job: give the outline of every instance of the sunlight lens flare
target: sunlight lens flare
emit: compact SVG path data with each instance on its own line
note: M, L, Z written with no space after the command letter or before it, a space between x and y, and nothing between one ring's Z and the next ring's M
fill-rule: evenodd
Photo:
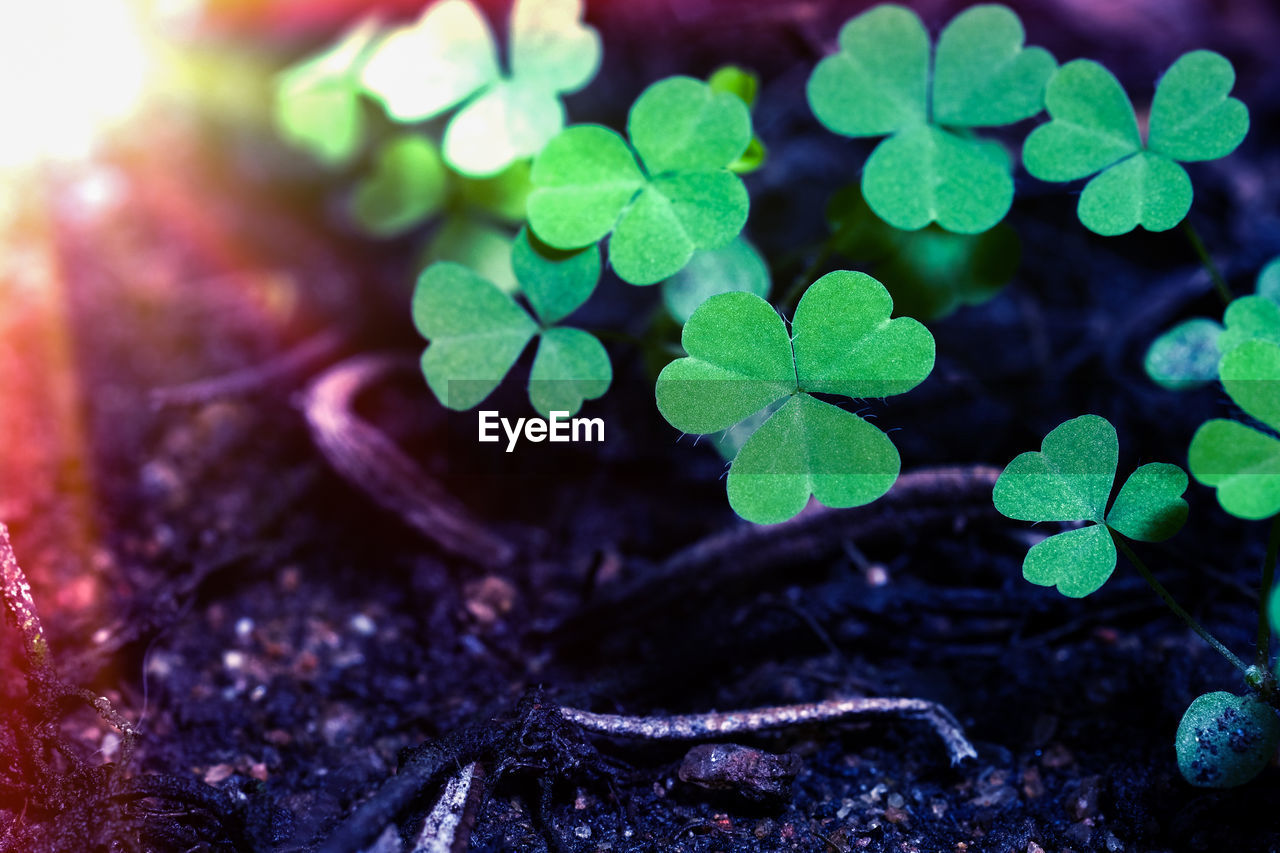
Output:
M149 63L145 40L139 28L138 9L130 0L13 0L0 7L0 69L7 122L0 136L0 169L19 167L42 161L74 159L88 156L103 133L131 112L142 92Z

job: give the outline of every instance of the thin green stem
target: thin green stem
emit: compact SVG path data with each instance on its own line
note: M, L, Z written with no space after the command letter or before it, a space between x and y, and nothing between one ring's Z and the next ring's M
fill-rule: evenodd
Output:
M1256 664L1263 669L1267 666L1270 656L1269 648L1270 644L1269 601L1274 581L1278 553L1280 553L1280 514L1272 519L1266 553L1264 558L1259 596L1257 646Z
M1241 659L1228 649L1183 608L1179 604L1120 536L1112 532L1112 537L1120 550L1164 603L1198 635L1244 675L1249 668Z
M1204 244L1195 228L1191 225L1189 219L1183 219L1182 228L1199 259L1209 274L1216 290L1225 305L1229 305L1234 300L1231 292L1212 258L1207 251Z

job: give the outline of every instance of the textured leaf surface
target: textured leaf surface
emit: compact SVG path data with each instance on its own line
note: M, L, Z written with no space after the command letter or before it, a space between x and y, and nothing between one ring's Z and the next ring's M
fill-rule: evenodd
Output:
M606 350L596 337L579 329L559 327L543 331L531 372L529 384L529 398L535 409L546 418L554 411L568 412L569 417L578 413L584 400L598 398L608 390L612 377L611 365Z
M1142 143L1132 105L1116 78L1102 66L1090 60L1076 60L1063 65L1050 79L1045 90L1045 105L1051 120L1032 131L1024 144L1023 163L1032 175L1045 181L1069 181L1085 177L1141 150Z
M421 367L429 386L440 402L449 409L466 410L479 404L498 386L538 328L529 315L493 284L460 265L446 262L432 265L421 276L414 293L413 314L416 327L430 342L422 358Z
M1259 774L1273 758L1280 739L1280 720L1270 706L1253 696L1239 696L1223 691L1200 695L1191 703L1180 722L1175 739L1178 766L1184 778L1192 785L1211 788L1228 788L1245 784Z
M730 505L744 519L763 524L782 522L802 511L811 493L822 504L833 507L858 506L875 500L891 488L901 467L898 452L887 436L862 418L805 394L796 394L755 431L734 460L729 472L727 488Z
M1148 463L1133 472L1122 487L1106 517L1107 525L1130 539L1149 542L1163 541L1175 535L1185 523L1188 513L1188 505L1182 497L1188 485L1187 475L1180 467L1166 463Z
M1192 318L1181 323L1159 336L1151 345L1144 360L1144 367L1148 375L1158 384L1170 390L1183 390L1216 380L1219 357L1218 341L1223 329L1219 323L1206 318Z
M401 234L420 224L440 208L444 200L447 187L447 174L434 143L423 137L405 134L388 142L379 153L373 172L359 183L352 198L351 213L357 224L364 230L376 236L389 237Z
M734 94L714 91L707 83L688 77L676 76L659 81L646 89L632 106L628 120L628 136L652 177L671 171L702 171L722 169L742 154L751 138L751 121L745 102Z
M1019 455L1005 469L998 479L994 491L996 509L1007 517L1025 521L1062 521L1089 520L1102 523L1118 462L1118 439L1113 426L1104 418L1094 415L1086 415L1064 422L1044 437L1041 452L1031 451Z
M807 84L807 97L817 119L835 133L853 137L886 135L924 122L928 119L927 107L930 45L928 35L916 14L902 6L884 3L846 22L839 34L840 52L819 62Z
M1053 535L1032 547L1025 558L1023 566L1024 579L1041 586L1055 586L1062 595L1073 598L1085 597L1100 588L1114 571L1117 559L1115 545L1106 526L1099 524L1091 524L1085 527Z
M683 324L706 299L721 293L743 291L767 298L771 283L768 267L758 251L744 237L740 236L722 248L697 252L683 269L663 283L663 300L668 311L677 322Z
M1235 83L1235 70L1226 58L1212 51L1200 50L1184 54L1167 70L1158 83L1151 107L1148 144L1151 149L1175 160L1187 162L1216 159L1230 154L1243 140L1249 128L1248 110L1242 102L1228 95Z
M932 97L933 120L939 124L963 127L997 126L1016 122L1036 114L1042 109L1045 84L1057 66L1054 57L1042 48L1024 48L1025 34L1017 15L1005 6L979 5L966 10L955 17L941 33L936 50Z
M557 248L576 249L598 241L610 232L622 211L645 185L646 181L631 149L620 135L603 127L585 125L568 128L551 140L535 160L531 176L535 188L527 201L530 226L540 239Z
M1174 227L1186 217L1192 203L1193 191L1190 179L1183 167L1168 159L1148 152L1142 152L1107 169L1089 181L1081 195L1078 207L1079 220L1089 229L1104 236L1113 236L1125 233L1140 225L1150 231L1163 231Z
M886 222L900 229L915 230L935 221L944 228L961 233L977 233L989 229L1004 217L1012 203L1013 186L1008 159L999 145L988 141L969 139L930 125L920 125L889 137L879 144L866 162L862 186L868 205Z
M516 238L512 248L511 264L522 291L539 319L545 324L554 324L570 314L583 304L595 290L601 271L599 249L593 245L579 251L568 253L552 249L530 238L527 229L522 229Z

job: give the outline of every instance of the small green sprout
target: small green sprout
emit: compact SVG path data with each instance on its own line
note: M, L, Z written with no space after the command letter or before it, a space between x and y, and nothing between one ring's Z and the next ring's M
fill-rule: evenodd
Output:
M1148 463L1135 470L1122 487L1108 513L1107 505L1114 483L1118 461L1118 437L1110 421L1095 415L1085 415L1063 423L1045 437L1040 452L1028 451L1015 458L1001 474L994 488L994 505L1004 516L1023 521L1083 521L1087 525L1048 537L1031 548L1024 561L1024 578L1037 585L1056 586L1065 597L1084 597L1100 588L1113 572L1118 558L1113 533L1144 542L1162 541L1176 534L1186 520L1188 508L1182 497L1188 485L1186 474L1178 466L1164 463Z
M977 235L957 234L933 225L912 232L891 227L876 216L865 202L856 183L835 192L828 203L826 214L832 233L828 246L853 261L870 263L872 271L892 294L897 312L923 320L943 318L962 306L982 304L997 295L1012 278L1019 264L1020 244L1015 231L1003 223Z
M1254 695L1237 696L1223 690L1198 696L1189 706L1177 730L1175 746L1179 770L1189 783L1198 787L1223 788L1239 786L1253 779L1268 765L1280 743L1280 723L1276 710Z
M371 17L357 23L334 44L282 71L277 81L274 118L278 133L288 142L311 153L321 163L330 167L340 167L350 162L360 150L365 136L365 121L360 97L359 70L378 34L377 22Z
M781 400L783 404L754 431L731 464L727 486L729 504L743 519L764 524L782 522L801 512L812 493L821 504L834 507L858 506L875 500L891 487L900 469L900 456L888 436L862 418L812 395L827 394L858 398L891 396L909 391L927 377L934 363L934 341L927 328L911 318L890 319L893 299L879 282L863 273L837 270L812 283L799 302L789 334L781 317L763 298L747 292L717 294L702 304L683 327L682 344L689 355L666 366L656 382L657 407L670 424L686 433L705 434L723 430Z
M752 293L763 298L767 297L771 286L771 278L767 264L758 251L745 237L740 235L724 247L696 252L685 267L663 283L663 301L670 315L679 323L684 324L696 309L710 297L722 293L741 291Z
M1122 235L1140 225L1150 231L1165 231L1179 224L1189 212L1193 196L1191 180L1179 162L1207 161L1228 155L1241 143L1250 125L1246 105L1228 95L1236 79L1232 64L1219 54L1203 50L1183 54L1158 81L1151 109L1146 144L1142 139L1131 102L1114 76L1097 62L1081 59L1065 64L1051 77L1045 92L1045 104L1051 120L1030 133L1023 148L1023 161L1029 173L1045 181L1071 181L1095 175L1086 185L1078 203L1078 218L1089 229L1104 236Z
M759 85L758 77L753 73L737 66L729 65L717 69L707 80L712 91L731 93L741 98L750 110L754 107ZM767 150L758 136L753 135L746 150L734 161L727 166L731 171L741 174L753 172L762 166L767 155Z
M1189 450L1189 467L1193 476L1202 483L1216 488L1219 502L1226 512L1244 519L1263 519L1280 514L1280 439L1269 433L1229 419L1213 419L1201 425L1193 437ZM1222 357L1219 367L1220 379L1229 396L1246 414L1272 430L1280 429L1280 344L1263 340L1251 340L1243 343Z
M594 124L570 127L551 140L534 161L532 179L535 187L528 204L529 226L547 245L566 250L582 248L609 236L609 261L620 278L633 284L652 284L669 277L684 267L697 250L723 247L741 232L747 218L749 198L741 179L726 168L745 152L753 131L746 104L734 94L714 92L707 83L678 75L647 87L632 106L628 120L629 143L612 130Z
M448 180L448 174L435 143L424 137L406 134L395 137L383 146L377 156L372 174L361 180L355 189L351 202L351 215L358 225L369 234L379 237L393 237L407 232L437 212L445 202Z
M971 135L972 128L1010 125L1042 111L1044 86L1057 64L1051 55L1040 47L1024 48L1024 30L1016 14L1002 5L979 5L958 14L942 32L931 60L930 39L917 14L900 5L880 5L846 22L839 34L840 52L819 62L808 82L807 97L817 119L831 131L849 137L887 136L867 159L861 184L866 200L879 217L899 229L916 230L933 222L950 231L975 234L991 228L1007 214L1014 194L1010 158L998 143Z
M559 96L580 90L590 82L600 65L601 47L598 32L582 22L582 0L515 0L510 19L509 69L505 74L499 66L496 42L481 12L470 0L443 0L429 7L415 23L396 29L380 41L362 68L360 78L366 91L380 101L394 120L404 123L426 120L462 104L448 124L443 139L444 160L463 175L488 176L502 171L515 161L533 156L564 127L565 113Z
M1236 298L1228 307L1224 317L1224 325L1208 318L1199 317L1186 320L1159 336L1149 348L1144 361L1144 366L1149 378L1168 390L1184 390L1214 381L1218 376L1220 357L1248 339L1272 340L1280 344L1280 257L1271 260L1258 275L1254 295Z
M530 401L536 410L547 417L553 410L576 414L585 400L600 397L610 386L612 371L607 352L595 336L578 329L555 325L583 304L593 292L600 274L600 257L595 246L567 256L534 246L526 230L520 232L512 252L512 267L533 315L491 282L459 264L448 262L432 264L420 277L413 299L414 324L429 342L420 366L430 388L444 407L463 411L479 405L500 383L533 337L541 337L528 384Z

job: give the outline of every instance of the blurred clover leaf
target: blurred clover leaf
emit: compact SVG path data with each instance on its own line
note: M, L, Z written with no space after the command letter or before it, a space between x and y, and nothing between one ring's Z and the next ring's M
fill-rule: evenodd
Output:
M289 143L308 151L325 166L338 167L349 163L359 151L365 135L364 113L360 99L359 68L379 32L376 20L367 17L352 27L335 44L294 64L278 76L275 94L274 117L278 132Z
M723 247L739 234L747 219L749 199L741 179L726 168L744 152L751 137L751 120L745 104L737 95L713 91L707 83L678 75L650 85L633 104L628 117L630 144L614 131L593 124L569 127L549 142L533 163L532 180L535 187L528 204L529 227L548 245L565 250L585 247L609 235L609 260L618 276L633 284L652 284L672 276L686 265L697 250Z
M757 75L738 66L730 65L716 69L708 79L708 84L713 92L727 92L738 96L747 105L749 112L754 106L759 86ZM745 151L735 160L728 165L729 170L741 174L755 171L762 166L767 155L767 150L758 136L753 135Z
M469 268L507 293L515 293L518 287L512 267L513 241L512 227L523 222L527 197L531 189L528 161L518 161L498 175L488 178L470 178L451 174L450 189L444 206L446 215L426 247L424 260L426 264L442 261L453 261Z
M1002 5L978 5L957 15L942 32L934 52L919 16L901 5L880 5L846 22L839 34L840 52L819 62L807 84L808 101L817 119L834 133L852 137L888 137L878 144L865 164L861 190L875 214L897 228L915 230L935 222L948 231L977 234L994 226L1009 212L1014 190L1009 156L998 143L973 136L970 129L1011 124L1030 117L1042 110L1044 86L1056 66L1052 55L1038 47L1024 48L1025 33L1016 14Z
M1186 781L1198 787L1227 788L1242 785L1253 779L1270 763L1280 742L1280 723L1275 710L1255 695L1238 696L1223 690L1199 696L1190 704L1179 725L1175 739L1176 752L1179 769Z
M782 404L751 434L730 466L727 488L730 506L745 520L764 524L782 522L802 511L811 494L824 506L853 507L875 500L892 486L900 469L900 456L888 436L864 419L813 395L828 394L858 398L891 396L909 391L927 377L934 363L934 339L923 325L911 318L890 319L892 298L878 281L862 273L837 270L812 283L798 304L789 334L785 323L767 301L751 293L735 292L713 296L696 309L683 329L682 342L688 355L665 366L656 384L657 407L669 423L685 433L707 434L726 429L780 400Z
M771 278L767 264L756 248L744 237L740 235L724 247L696 252L686 266L663 283L663 301L670 315L682 325L705 300L720 293L744 291L766 298L771 286Z
M509 68L505 71L499 67L497 44L480 10L469 0L441 0L428 8L416 22L394 30L378 43L360 72L363 89L381 102L392 119L406 123L427 120L461 104L461 109L450 119L443 137L443 157L451 167L468 176L495 175L517 160L533 156L564 127L565 113L559 96L581 90L594 76L600 64L601 46L597 31L582 22L582 0L515 0L509 23Z
M1045 181L1071 181L1094 175L1080 195L1077 212L1081 222L1094 232L1108 237L1125 233L1140 225L1150 231L1166 231L1184 220L1194 198L1190 178L1179 162L1213 160L1230 154L1243 140L1250 124L1246 105L1229 95L1236 77L1230 61L1211 51L1199 50L1182 55L1159 80L1151 107L1146 144L1142 141L1132 104L1116 78L1096 61L1078 60L1063 65L1049 80L1044 99L1051 120L1030 133L1023 147L1023 161L1029 173Z
M1144 360L1144 367L1149 377L1159 385L1170 390L1184 390L1214 381L1218 376L1218 367L1221 356L1247 340L1258 339L1280 343L1280 257L1271 260L1258 275L1254 295L1237 298L1226 308L1223 324L1202 316L1185 320L1159 336L1151 345Z
M1082 521L1086 526L1052 535L1030 548L1023 564L1024 578L1037 585L1056 586L1063 596L1082 598L1099 589L1112 574L1118 558L1112 532L1140 541L1159 542L1176 534L1186 520L1188 507L1182 496L1187 487L1187 476L1178 466L1165 463L1146 463L1132 473L1107 511L1118 462L1118 437L1110 421L1095 415L1086 415L1061 423L1044 438L1041 450L1022 453L1008 464L997 480L993 494L995 508L1006 517L1024 521Z
M925 321L945 317L961 306L981 304L996 296L1014 276L1020 259L1020 243L1014 230L1003 223L978 235L952 233L934 225L912 232L891 227L869 209L856 183L835 192L828 203L826 214L832 233L829 246L852 261L867 262L892 296L898 313Z
M569 255L535 245L525 229L516 237L511 263L532 313L491 282L459 264L444 261L429 266L420 277L412 300L415 326L429 342L420 364L429 387L444 407L465 411L480 404L502 381L532 338L540 338L528 385L530 401L537 411L548 418L553 410L576 414L585 400L600 397L611 384L612 372L608 354L598 339L583 330L554 325L578 308L593 292L600 274L600 257L595 246Z
M425 137L407 134L396 137L383 146L377 156L372 174L360 181L352 197L350 213L361 229L377 237L397 236L411 229L438 211L444 202L447 188L448 174L435 144Z
M1193 436L1189 450L1189 467L1193 476L1202 483L1216 488L1219 502L1226 512L1244 519L1264 519L1280 513L1280 440L1273 434L1229 419L1212 419L1201 425ZM1280 345L1266 340L1251 340L1243 343L1222 357L1219 367L1220 379L1229 396L1245 413L1273 432L1280 429Z

